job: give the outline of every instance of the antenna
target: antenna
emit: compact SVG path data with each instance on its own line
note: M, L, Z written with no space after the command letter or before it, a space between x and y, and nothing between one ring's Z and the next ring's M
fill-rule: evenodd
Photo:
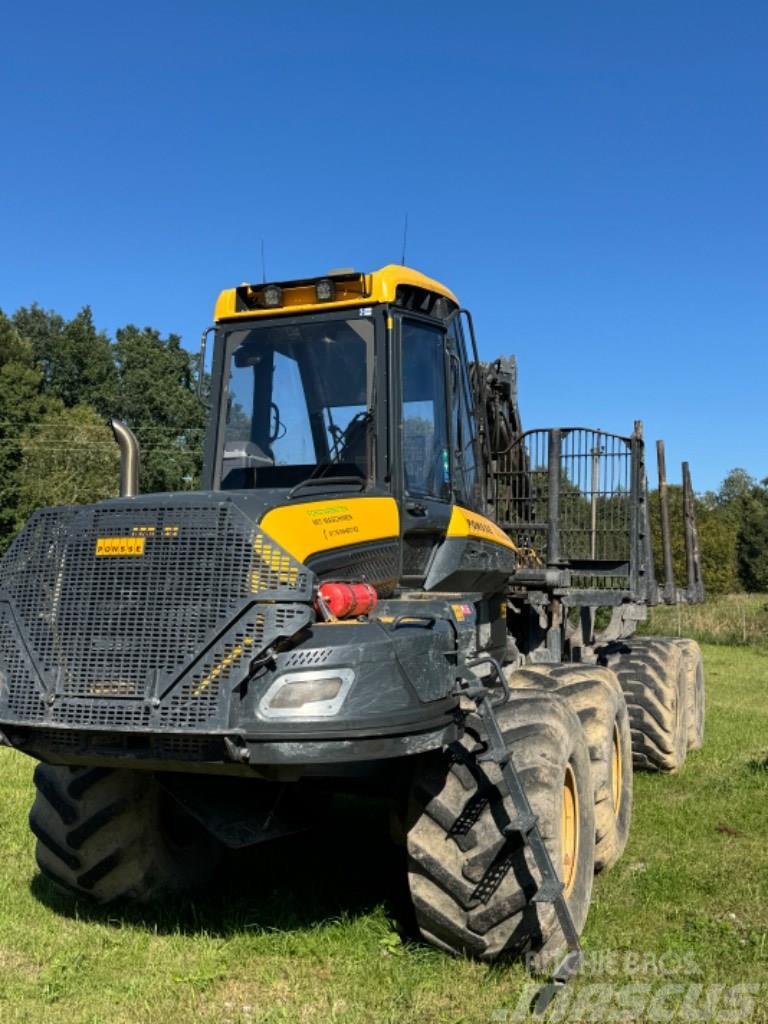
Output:
M406 211L404 219L403 237L402 244L402 252L401 265L405 265L406 253L407 236L408 222L408 214Z
M262 237L261 242L261 253L262 275L262 283L266 283L266 276L265 253L264 241Z

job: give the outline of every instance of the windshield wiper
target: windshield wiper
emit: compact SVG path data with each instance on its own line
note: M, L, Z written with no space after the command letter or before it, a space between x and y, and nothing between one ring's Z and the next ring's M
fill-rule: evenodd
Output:
M357 485L357 489L362 490L365 488L366 480L359 476L353 476L349 475L341 476L333 476L313 475L296 485L288 492L287 497L292 498L301 491L305 489L322 488L331 489L338 485L346 486ZM318 465L327 467L334 464L329 461Z

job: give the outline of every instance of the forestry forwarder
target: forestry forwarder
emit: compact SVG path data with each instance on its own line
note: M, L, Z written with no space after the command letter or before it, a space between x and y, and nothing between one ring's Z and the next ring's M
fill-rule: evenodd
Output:
M649 604L702 598L690 477L683 467L688 585L679 591L672 580L666 486L660 454L664 587L654 581L641 429L625 437L582 428L521 431L513 359L480 364L470 317L447 288L408 268L390 265L374 273L333 272L322 278L224 290L216 305L210 412L201 492L137 495L138 448L129 429L114 424L122 455L121 498L90 506L43 509L34 514L0 562L0 730L5 742L39 760L31 819L42 874L69 892L103 903L125 897L146 900L208 877L218 852L274 838L313 824L319 792L360 791L389 796L407 852L410 891L420 934L441 948L491 960L508 953L538 953L543 961L570 950L554 977L562 982L578 962L578 937L587 916L594 871L611 866L623 851L631 822L632 766L673 772L703 739L703 672L695 642L633 636Z

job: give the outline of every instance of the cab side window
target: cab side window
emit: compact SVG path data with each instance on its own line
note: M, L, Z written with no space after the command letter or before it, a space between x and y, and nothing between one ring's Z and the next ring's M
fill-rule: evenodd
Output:
M451 495L451 484L448 415L446 396L446 381L445 334L440 328L415 321L402 320L403 409L403 452L405 488L408 495L449 500Z
M454 455L455 477L454 488L458 502L473 509L478 503L477 441L475 416L472 390L468 374L466 350L459 320L455 317L448 329L451 378L451 432Z

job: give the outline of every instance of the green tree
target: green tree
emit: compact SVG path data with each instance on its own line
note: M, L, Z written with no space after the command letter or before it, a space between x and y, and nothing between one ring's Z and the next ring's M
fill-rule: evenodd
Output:
M695 507L698 531L702 574L705 590L709 594L731 593L742 589L739 578L736 550L736 531L728 507L715 500L695 498ZM670 529L675 583L679 587L685 586L687 579L685 552L682 486L672 485L668 488L668 500L670 511ZM650 514L656 575L659 582L663 582L663 570L659 500L658 491L650 493Z
M71 407L80 404L91 404L104 418L113 414L116 400L117 376L110 339L95 327L90 307L86 306L68 323L57 314L33 307L18 310L14 317L14 323L19 331L31 344L34 357L42 371L45 391L61 400L65 406Z
M46 380L51 378L53 371L48 359L50 353L55 349L57 342L63 333L66 322L63 317L52 311L47 311L34 302L30 307L20 307L13 315L13 323L20 335L30 343L34 360L40 367Z
M0 552L36 506L97 501L117 491L118 450L104 420L114 414L136 429L142 449L142 490L151 491L193 487L199 474L205 411L196 394L194 369L197 361L182 348L178 336L161 337L158 331L128 326L119 332L114 346L104 332L96 330L90 308L85 307L70 321L33 303L9 318L0 313Z
M163 339L157 330L130 325L118 331L115 347L119 387L118 414L136 433L141 446L141 487L145 492L187 489L196 485L200 470L205 410L196 393L194 373L195 360L181 345L180 337L173 334Z
M51 401L43 394L43 375L35 359L33 345L4 314L0 311L0 551L4 550L12 536L18 519L18 470L22 456L19 436L32 424L40 419L50 407Z
M748 494L741 496L741 513L737 536L737 554L740 577L746 590L756 592L768 592L768 477L762 483L753 485Z
M723 481L717 494L717 503L722 507L735 512L737 517L739 516L739 503L750 496L757 482L743 468L734 468L727 475Z
M706 593L711 595L733 593L743 590L739 575L736 548L736 532L730 517L721 510L704 508L698 501L696 511L698 524L702 574Z
M34 510L40 506L92 503L117 494L119 478L119 455L110 430L100 415L91 406L79 405L67 408L59 404L21 434L19 445L21 456L17 472L16 525L20 527Z

